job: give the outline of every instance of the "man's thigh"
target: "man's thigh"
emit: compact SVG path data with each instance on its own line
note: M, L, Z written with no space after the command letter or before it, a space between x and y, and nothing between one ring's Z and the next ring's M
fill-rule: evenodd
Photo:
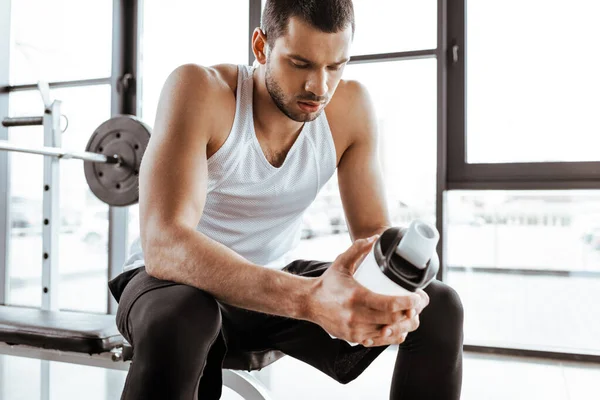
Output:
M221 304L223 320L223 328L228 347L232 352L274 349L307 363L320 370L340 382L346 383L358 377L386 347L366 348L360 345L351 346L345 341L331 338L329 334L319 326L309 321L298 320L259 313ZM310 277L319 277L332 263L304 260L296 260L282 270L293 274Z

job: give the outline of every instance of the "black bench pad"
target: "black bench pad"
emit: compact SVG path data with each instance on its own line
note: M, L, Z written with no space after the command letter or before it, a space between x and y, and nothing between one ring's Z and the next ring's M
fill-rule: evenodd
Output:
M124 340L116 328L114 315L94 314L63 311L45 311L20 307L0 306L0 341L13 345L27 345L40 348L91 354L97 354L109 351L116 346L123 344Z

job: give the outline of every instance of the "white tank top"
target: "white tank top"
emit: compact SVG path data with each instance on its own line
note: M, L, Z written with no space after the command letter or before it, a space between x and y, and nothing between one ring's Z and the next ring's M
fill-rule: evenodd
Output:
M292 260L286 256L299 243L303 213L313 201L324 184L331 178L336 168L336 151L325 112L313 121L305 123L299 135L289 151L282 165L278 168L271 165L264 155L254 129L252 98L254 67L239 65L235 117L230 134L223 145L207 160L208 170L207 197L202 217L197 225L197 230L241 255L253 263L271 268L282 268ZM144 265L143 254L138 237L131 246L129 258L125 264L125 271Z

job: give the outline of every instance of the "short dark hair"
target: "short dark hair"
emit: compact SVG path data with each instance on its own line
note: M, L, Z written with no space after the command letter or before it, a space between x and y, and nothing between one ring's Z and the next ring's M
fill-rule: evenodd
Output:
M292 17L298 17L323 32L330 33L335 33L340 31L351 25L353 37L355 29L354 13L352 0L267 0L262 16L262 30L266 34L269 45L272 46L277 38L286 34L289 20Z

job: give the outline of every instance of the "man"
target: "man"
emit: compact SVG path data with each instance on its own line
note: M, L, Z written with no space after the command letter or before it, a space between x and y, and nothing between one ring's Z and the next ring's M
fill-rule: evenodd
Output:
M161 94L155 128L140 170L140 243L120 276L109 284L119 303L117 322L120 330L134 347L134 359L122 394L124 399L219 399L221 392L221 370L223 362L254 351L245 367L257 367L259 355L274 349L302 360L344 384L356 378L390 344L400 344L391 386L391 399L459 399L462 369L462 307L456 292L437 280L415 294L395 297L375 294L358 284L352 276L361 259L367 254L377 236L390 226L377 156L377 131L375 115L366 89L357 82L341 80L354 32L354 15L351 0L267 0L260 29L255 29L251 43L257 61L254 67L221 65L210 68L184 64L169 75ZM299 240L302 214L336 170L353 245L332 263L285 259Z

